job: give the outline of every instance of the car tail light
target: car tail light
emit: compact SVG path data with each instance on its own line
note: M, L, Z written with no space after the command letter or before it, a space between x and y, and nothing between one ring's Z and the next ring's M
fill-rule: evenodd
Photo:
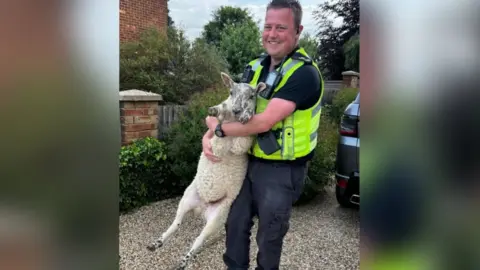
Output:
M343 136L358 137L358 118L357 116L349 115L343 115L340 123L339 134Z
M337 182L337 186L338 186L342 188L347 188L348 183L346 179L344 178L338 178Z

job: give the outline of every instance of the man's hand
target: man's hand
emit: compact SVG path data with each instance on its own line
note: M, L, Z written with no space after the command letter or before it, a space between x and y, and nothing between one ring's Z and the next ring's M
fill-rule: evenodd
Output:
M211 143L210 145L210 140L214 135L213 131L209 130L205 133L205 134L202 139L203 152L204 154L207 158L208 159L213 162L219 162L220 160L220 158L216 157L213 153Z
M211 129L212 133L215 131L217 124L218 126L218 122L217 118L211 116L207 116L205 120L206 124L210 131Z

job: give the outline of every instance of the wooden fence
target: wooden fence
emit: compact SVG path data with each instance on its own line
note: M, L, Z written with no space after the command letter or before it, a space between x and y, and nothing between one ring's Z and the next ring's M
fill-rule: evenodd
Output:
M342 87L342 82L343 81L339 80L332 81L325 81L324 84L324 92L322 101L322 105L329 104L331 104L334 96Z
M158 126L158 137L161 139L172 124L178 119L180 114L187 108L186 105L161 105L160 107L159 105L158 117L159 121Z

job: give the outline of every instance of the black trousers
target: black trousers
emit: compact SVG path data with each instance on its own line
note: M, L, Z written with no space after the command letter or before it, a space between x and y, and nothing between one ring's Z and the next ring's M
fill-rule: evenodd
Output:
M259 220L256 240L259 250L257 257L257 270L272 270L279 269L280 260L284 237L289 229L289 222L291 214L292 204L298 199L302 192L306 175L306 165L293 165L281 163L267 163L256 160L250 160L246 178L238 196L232 205L226 225L226 251L223 258L229 270L248 270L249 264L249 253L251 229L253 225L253 218L256 214Z

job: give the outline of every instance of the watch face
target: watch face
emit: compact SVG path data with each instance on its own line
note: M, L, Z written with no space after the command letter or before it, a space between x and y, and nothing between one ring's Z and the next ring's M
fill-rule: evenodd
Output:
M216 136L221 137L222 137L223 134L222 133L220 130L215 130L215 132Z

